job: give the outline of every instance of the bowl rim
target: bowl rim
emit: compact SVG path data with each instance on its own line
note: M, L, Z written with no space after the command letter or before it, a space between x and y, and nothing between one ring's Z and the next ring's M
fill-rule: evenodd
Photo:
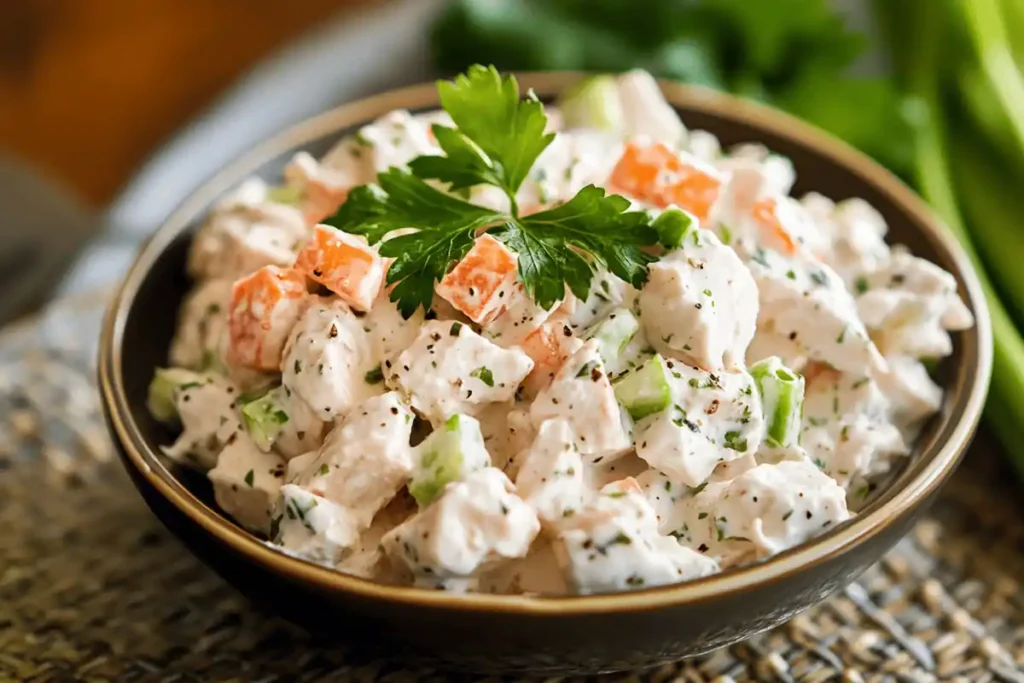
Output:
M661 89L671 104L741 123L805 146L830 163L850 169L907 213L924 230L924 237L954 265L954 273L962 286L961 294L975 317L975 327L961 334L973 335L976 358L958 368L967 379L956 383L968 393L944 443L933 442L916 456L923 462L919 472L899 490L888 491L853 519L812 540L766 560L696 580L631 592L583 596L538 596L478 594L455 595L439 591L380 583L346 574L287 555L233 524L226 516L202 502L179 481L149 447L132 418L122 374L122 347L126 321L140 286L155 260L214 200L266 162L303 145L401 107L414 110L438 106L435 83L426 83L393 90L342 105L289 127L232 162L190 194L141 247L131 267L111 299L104 319L99 348L98 379L104 411L124 451L126 464L134 467L151 487L218 541L270 570L327 591L339 591L367 599L453 610L479 610L530 615L565 615L646 610L710 600L779 581L796 572L808 571L867 541L928 498L944 483L959 462L980 420L991 373L993 353L991 323L981 284L966 253L922 200L892 174L860 152L816 128L775 109L704 88L659 79ZM515 72L522 88L531 88L541 97L554 96L585 75L582 71Z

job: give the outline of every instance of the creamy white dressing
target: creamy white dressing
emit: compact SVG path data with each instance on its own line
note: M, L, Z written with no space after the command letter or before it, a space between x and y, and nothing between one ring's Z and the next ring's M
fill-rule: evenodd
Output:
M341 141L320 160L300 151L286 167L282 188L252 178L214 207L192 243L188 266L197 286L182 305L170 356L173 365L202 373L167 396L182 433L165 451L173 460L209 472L219 506L242 526L269 537L284 552L358 576L434 589L549 594L621 591L683 581L779 553L839 525L909 453L915 436L942 404L942 391L921 361L950 355L955 332L974 324L951 274L886 243L885 220L861 199L835 202L813 192L798 201L788 196L795 179L792 163L757 144L724 150L713 134L687 130L647 74L633 71L615 80L615 130L572 124L538 158L516 200L524 214L556 206L590 183L607 188L627 144L658 144L718 182L705 220L652 265L646 285L638 290L598 267L588 297L566 296L548 310L537 305L514 278L515 255L487 236L480 252L504 269L468 268L437 286L430 315L418 310L406 320L376 280L352 284L368 311L355 311L336 296L300 295L260 322L261 362L283 348L278 373L236 362L228 323L234 282L267 265L289 268L319 222L336 210L351 189L419 155L441 153L429 125L452 125L446 114L390 113ZM771 426L749 366L772 355L806 378L799 443L780 444L766 437ZM273 436L257 445L242 420L241 408L270 389L277 400L256 427ZM472 187L469 200L504 211L510 203L500 189ZM665 368L624 393L621 386L660 360ZM665 210L648 192L646 201L627 196L635 209ZM672 184L687 177L676 168L661 174ZM548 126L558 128L562 119L554 111Z

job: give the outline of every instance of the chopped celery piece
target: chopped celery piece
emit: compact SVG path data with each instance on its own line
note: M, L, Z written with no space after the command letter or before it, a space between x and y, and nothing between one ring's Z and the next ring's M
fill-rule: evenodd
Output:
M609 315L596 325L589 337L598 341L599 353L606 364L614 363L619 357L638 331L640 326L635 316L627 309L618 309Z
M748 369L756 383L762 400L764 414L767 425L767 434L770 445L778 447L789 447L797 444L799 439L804 393L804 378L784 365L778 357L773 356L757 362Z
M671 390L664 359L659 355L655 355L641 367L628 373L617 380L614 385L614 390L618 400L635 421L668 408L671 403Z
M659 243L668 250L676 249L681 246L685 237L691 229L695 227L697 222L695 217L689 213L678 208L671 207L665 210L653 221L652 226L658 235Z
M205 377L193 371L181 368L157 368L148 389L147 407L151 415L160 422L171 422L177 419L178 414L175 401L177 393L184 388L201 384L205 381Z
M281 204L294 205L298 204L303 200L304 194L302 188L291 186L283 186L279 187L273 187L269 188L266 195L268 201Z
M582 81L567 91L561 99L560 107L566 127L587 127L616 133L623 129L623 115L618 87L614 76L600 75Z
M288 415L282 407L284 397L282 388L279 387L247 403L242 408L242 416L245 426L256 445L265 452L269 452L274 442L289 419Z
M490 458L485 446L479 423L474 418L463 415L454 415L442 426L434 431L414 451L414 470L407 489L420 506L427 506L439 496L448 484L462 479L469 474L490 465Z

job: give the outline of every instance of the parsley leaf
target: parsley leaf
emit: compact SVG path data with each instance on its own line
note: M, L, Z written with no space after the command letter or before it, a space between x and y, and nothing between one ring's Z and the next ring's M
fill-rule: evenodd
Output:
M657 259L643 251L639 247L657 243L658 238L646 212L628 211L629 201L619 195L606 195L603 189L589 184L569 201L557 207L522 218L505 222L494 230L494 234L519 255L518 263L519 277L529 295L543 308L549 308L563 296L566 284L579 299L587 299L596 265L604 267L620 278L639 288L647 280L647 265Z
M458 129L434 125L434 133L445 156L420 156L410 162L409 169L391 168L378 175L377 184L354 188L336 214L325 222L348 233L365 236L372 245L380 242L379 255L395 259L388 269L387 283L393 286L390 296L406 319L420 306L428 311L432 303L435 283L443 279L451 265L463 258L481 232L491 232L518 254L518 276L529 296L546 309L564 297L567 286L578 298L587 299L596 268L602 267L639 288L646 281L648 264L657 259L640 248L658 244L658 235L645 211L629 211L630 201L591 185L560 206L519 218L514 197L534 163L555 136L544 132L547 120L542 104L531 94L522 100L514 76L502 77L494 68L476 65L452 82L438 83L441 102ZM511 215L474 205L435 188L425 180L448 182L450 191L461 190L483 183L502 188L510 199ZM384 240L390 232L410 228L415 231Z
M403 169L391 168L378 175L378 185L356 187L337 213L325 222L348 233L365 236L372 245L378 243L391 231L404 228L415 228L416 232L386 240L380 247L380 255L396 259L388 269L387 284L396 285L389 296L405 317L410 317L419 305L429 311L433 298L434 284L443 278L451 264L461 259L472 245L478 229L506 219L503 215L445 194Z
M515 195L537 158L554 139L554 133L545 133L547 118L542 104L531 91L525 99L521 99L517 81L511 76L502 77L495 68L474 65L450 82L441 80L437 85L442 106L452 119L457 129L436 125L432 129L446 156L425 156L412 161L410 167L418 177L451 183L452 189L460 189L483 183L500 187L510 197L513 215L517 215Z

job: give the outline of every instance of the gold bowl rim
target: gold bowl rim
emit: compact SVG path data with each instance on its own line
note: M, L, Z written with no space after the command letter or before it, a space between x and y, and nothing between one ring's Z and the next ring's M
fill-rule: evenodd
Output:
M979 422L991 373L993 354L991 324L981 285L968 256L923 201L899 180L868 157L815 128L777 110L703 88L667 81L658 81L668 100L675 106L739 122L803 145L831 163L853 171L903 209L924 232L925 238L952 263L964 297L976 318L975 328L962 333L961 344L975 351L974 363L960 364L958 385L968 394L947 399L963 407L944 443L930 443L914 456L924 462L918 473L899 490L887 491L861 514L825 534L768 560L692 581L633 592L589 596L453 595L438 591L385 584L362 579L286 555L237 526L197 498L164 465L133 422L122 374L122 348L125 323L143 279L161 252L217 198L264 163L329 134L339 132L397 108L416 110L438 106L435 84L427 83L390 91L340 106L290 127L225 167L186 199L143 246L108 307L100 341L98 373L102 401L112 429L130 464L153 489L226 547L288 578L312 584L325 591L338 591L367 599L455 610L487 610L506 613L556 615L644 610L701 602L780 581L793 572L808 571L873 538L889 524L929 498L954 470ZM521 85L544 97L554 96L585 75L578 72L529 72L516 74Z

